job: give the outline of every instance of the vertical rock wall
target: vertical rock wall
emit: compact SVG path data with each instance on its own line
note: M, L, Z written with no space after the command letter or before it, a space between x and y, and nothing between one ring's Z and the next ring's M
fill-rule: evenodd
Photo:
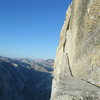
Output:
M69 7L66 15L66 19L63 26L60 37L60 41L56 56L54 67L55 69L54 74L56 78L56 76L62 77L63 75L77 77L83 79L92 83L98 85L100 84L100 0L74 0L72 4Z
M62 28L60 36L60 42L57 51L54 66L54 75L52 97L53 97L57 90L56 86L62 81L66 80L69 76L71 79L71 77L85 80L86 81L97 86L100 86L100 0L73 0L72 4L69 7L66 14L66 19ZM93 99L88 99L91 100L95 100ZM84 100L86 99L81 99ZM62 98L61 100L63 100ZM88 100L87 98L86 100Z

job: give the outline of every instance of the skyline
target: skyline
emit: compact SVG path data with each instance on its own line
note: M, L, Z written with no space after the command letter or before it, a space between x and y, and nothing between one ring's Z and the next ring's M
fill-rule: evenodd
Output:
M0 14L1 12L0 21L0 55L3 56L19 58L49 58L54 59L56 54L56 50L59 42L60 36L60 32L65 19L66 13L67 8L71 1L72 0L58 0L60 1L54 0L43 0L42 2L39 0L1 0L0 3Z

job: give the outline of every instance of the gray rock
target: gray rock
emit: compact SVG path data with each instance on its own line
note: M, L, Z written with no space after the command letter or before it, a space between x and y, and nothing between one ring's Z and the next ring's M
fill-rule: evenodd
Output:
M70 66L70 69L74 77L79 77L77 78L83 79L99 86L100 82L100 60L99 62L100 56L100 1L98 0L74 0L72 4L69 7L66 15L66 19L63 26L60 37L60 42L57 51L54 67L55 69L54 71L55 77L61 75L60 73L63 73L62 69L66 69L67 72L66 72L68 76L70 76L69 72L68 68L69 70L68 62ZM69 58L67 62L65 58ZM66 68L63 67L66 66Z
M51 100L100 100L100 88L93 85L82 80L74 78L68 77L66 78L60 79L58 83L57 80L54 79L53 82L52 93Z
M97 86L100 86L100 0L73 0L73 1L69 7L66 14L66 19L62 28L60 36L60 40L56 55L54 66L54 71L53 75L54 75L52 90L52 95L51 100L100 100L100 88L97 88ZM83 80L87 82L83 82L80 80ZM94 84L94 86L89 85L91 84ZM77 85L76 88L73 86ZM79 80L75 79L78 78ZM73 77L73 79L70 78ZM68 82L69 80L69 84ZM71 82L72 80L72 84ZM92 89L93 87L93 91Z

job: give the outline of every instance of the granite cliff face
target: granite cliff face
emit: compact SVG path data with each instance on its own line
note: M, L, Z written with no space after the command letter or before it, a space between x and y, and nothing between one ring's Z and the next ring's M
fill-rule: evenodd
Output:
M54 76L52 89L52 93L51 100L100 100L100 87L99 89L100 83L100 0L73 0L67 11L66 15L66 19L62 28L60 36L60 42L57 51L54 66Z

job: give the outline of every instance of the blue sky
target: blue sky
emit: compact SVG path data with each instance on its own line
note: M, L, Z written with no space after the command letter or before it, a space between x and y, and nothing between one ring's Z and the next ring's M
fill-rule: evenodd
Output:
M71 1L72 0L0 0L0 55L3 56L13 57L17 57L24 58L22 57L31 58L46 58L44 59L50 58L54 58L56 53L56 51L59 41L59 36L63 23L65 19L66 10Z

